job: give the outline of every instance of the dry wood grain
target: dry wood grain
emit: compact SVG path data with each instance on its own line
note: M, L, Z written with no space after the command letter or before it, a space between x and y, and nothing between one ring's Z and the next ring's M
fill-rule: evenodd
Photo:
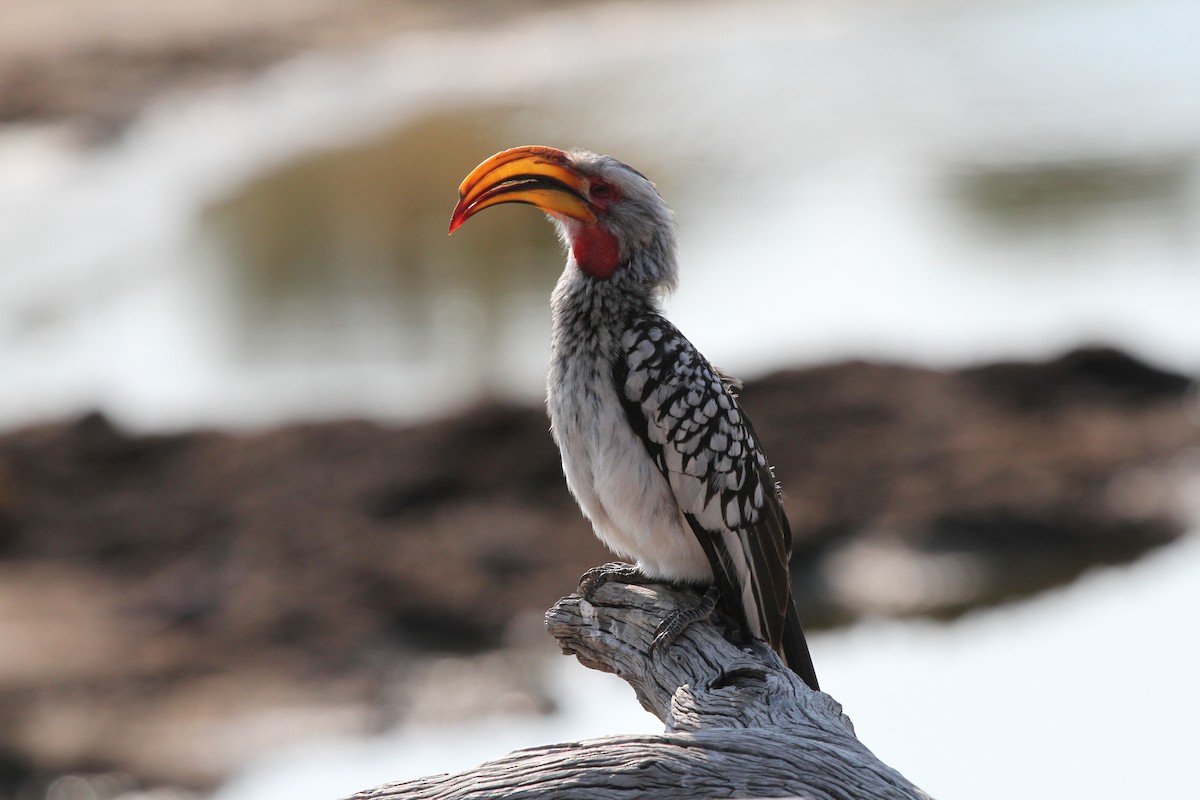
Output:
M632 686L640 703L663 721L667 729L660 735L619 736L529 748L456 775L441 775L379 787L355 795L353 800L406 800L418 798L592 798L614 800L735 797L853 798L857 800L916 800L929 797L859 743L850 720L830 695L812 691L766 647L739 648L726 639L712 622L694 623L671 646L650 652L656 626L671 611L696 603L695 594L663 586L629 586L609 583L599 588L591 602L575 594L561 600L546 615L547 626L565 652L573 654L586 666L619 675Z

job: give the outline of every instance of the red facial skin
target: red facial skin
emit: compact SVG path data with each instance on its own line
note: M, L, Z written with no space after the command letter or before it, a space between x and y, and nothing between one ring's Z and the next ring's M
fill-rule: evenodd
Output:
M573 226L571 241L572 252L579 267L594 278L605 280L610 278L621 264L619 248L616 238L603 224L604 213L610 205L621 199L619 191L609 183L593 180L588 185L588 202L596 212L597 222Z
M609 279L621 264L619 249L616 239L600 222L589 225L578 226L573 232L571 243L572 252L580 269L597 279Z

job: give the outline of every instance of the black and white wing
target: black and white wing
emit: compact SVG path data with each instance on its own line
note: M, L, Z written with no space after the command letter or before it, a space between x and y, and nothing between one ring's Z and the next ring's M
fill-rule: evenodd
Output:
M614 378L628 419L669 484L681 511L709 557L724 612L745 624L747 633L769 643L812 688L817 688L816 677L791 596L788 568L792 537L773 476L753 428L720 374L671 323L656 314L636 318L625 330L614 366Z

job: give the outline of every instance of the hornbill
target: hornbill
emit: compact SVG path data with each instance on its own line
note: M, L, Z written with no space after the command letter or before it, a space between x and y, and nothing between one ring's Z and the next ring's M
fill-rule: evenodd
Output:
M661 300L677 283L676 228L673 214L648 178L610 156L538 146L509 148L485 160L463 180L450 223L450 233L479 211L503 203L526 203L544 211L553 222L568 254L566 266L552 295L553 330L547 406L568 486L600 539L618 555L635 560L636 568L608 570L613 575L710 587L704 614L716 603L740 628L740 636L764 640L815 691L819 686L791 593L788 565L792 539L774 476L752 425L739 406L731 385L661 313ZM593 579L609 579L603 569L589 573Z

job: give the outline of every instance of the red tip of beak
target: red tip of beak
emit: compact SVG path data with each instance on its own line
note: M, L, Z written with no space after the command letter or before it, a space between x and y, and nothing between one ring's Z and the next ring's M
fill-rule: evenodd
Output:
M454 210L449 224L448 235L454 233L466 220L468 216L461 200Z

